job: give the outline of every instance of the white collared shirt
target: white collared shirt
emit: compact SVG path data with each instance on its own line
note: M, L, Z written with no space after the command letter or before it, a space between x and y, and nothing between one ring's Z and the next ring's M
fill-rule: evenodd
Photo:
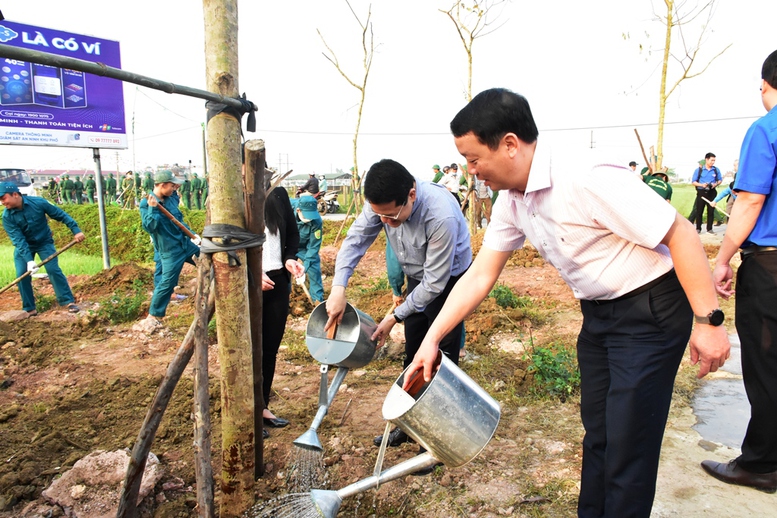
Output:
M657 195L635 175L624 174L625 167L615 165L579 166L560 166L551 162L550 157L537 152L541 148L537 145L525 194L515 190L503 191L494 205L491 222L486 231L483 245L496 251L511 251L522 247L527 237L544 259L555 267L578 299L603 300L616 298L644 285L671 270L673 266L668 248L660 243L675 220L676 210Z

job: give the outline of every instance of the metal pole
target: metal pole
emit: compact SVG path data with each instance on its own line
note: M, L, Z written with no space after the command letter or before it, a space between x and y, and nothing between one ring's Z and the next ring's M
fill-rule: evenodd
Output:
M231 107L242 109L244 103L234 97L228 97L208 91L174 84L145 76L125 71L99 63L22 48L0 44L0 57L27 61L55 66L89 73L100 76L112 78L166 92L171 94L175 93L225 104ZM254 111L259 108L251 102Z
M107 228L105 212L105 206L103 194L103 188L100 155L99 148L93 148L93 155L95 163L96 177L97 198L99 218L100 229L102 245L103 263L103 269L110 269L110 258L109 254Z
M203 167L202 171L203 177L208 174L207 163L206 138L206 134L205 123L202 123L202 139L203 161Z

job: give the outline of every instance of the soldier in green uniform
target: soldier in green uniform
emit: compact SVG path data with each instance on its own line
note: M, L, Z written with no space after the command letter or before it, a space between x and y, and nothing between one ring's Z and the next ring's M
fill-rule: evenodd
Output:
M75 201L78 205L83 203L83 197L84 185L82 182L80 177L76 177L74 183L74 187Z
M206 204L209 192L209 178L207 173L206 172L202 180L203 188L203 197L202 201L203 207L207 207L207 205Z
M151 193L154 189L154 181L151 175L151 171L146 171L142 186L143 192L143 197L144 197Z
M193 177L191 181L191 195L193 199L194 205L198 210L202 210L202 190L201 181L198 177L197 173L193 173Z
M133 194L135 199L136 206L139 206L141 196L142 192L142 179L138 173L134 171L133 175L134 183L134 190Z
M187 209L191 209L191 183L189 179L187 174L185 174L183 183L179 189L179 193L181 194L181 198L184 203L184 205Z
M59 186L55 179L51 177L48 183L48 196L53 203L58 203Z
M444 175L444 173L440 170L440 166L438 164L434 164L436 165L433 165L433 172L434 176L432 182L437 184Z
M122 201L122 208L127 209L132 209L135 201L135 182L132 171L128 171L122 181L121 187L122 191L121 197Z
M660 171L644 177L644 182L663 198L668 202L671 202L672 194L673 189L669 182L668 175L661 171Z
M74 202L73 198L74 184L67 173L62 176L61 193L62 191L62 204L69 204Z
M86 181L84 184L87 196L88 203L93 204L95 199L96 183L94 179L92 174L89 174Z
M103 179L104 181L103 185L105 186L104 194L107 198L107 202L110 203L116 201L117 187L117 182L114 177L113 173L109 173L107 179Z

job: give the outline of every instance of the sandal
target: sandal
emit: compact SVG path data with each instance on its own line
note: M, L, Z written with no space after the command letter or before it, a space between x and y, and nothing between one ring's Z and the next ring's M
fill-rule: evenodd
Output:
M32 311L27 311L28 316L31 317L37 316L38 314L37 310L30 310Z

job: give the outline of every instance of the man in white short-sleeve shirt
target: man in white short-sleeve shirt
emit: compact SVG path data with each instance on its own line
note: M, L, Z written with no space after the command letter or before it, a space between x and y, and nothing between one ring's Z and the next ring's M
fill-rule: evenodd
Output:
M503 191L496 202L480 253L452 292L447 302L428 332L404 379L410 380L414 371L423 369L426 380L430 380L440 338L474 310L489 293L512 252L529 239L546 261L554 265L580 301L584 319L577 345L581 377L581 416L586 432L583 442L583 460L578 517L649 517L654 496L661 441L669 409L675 375L690 337L691 361L700 364L699 377L716 370L727 360L730 348L705 252L692 225L641 181L619 165L560 168L537 142L538 132L526 98L505 89L491 89L476 96L450 123L457 148L467 161L469 171L493 189ZM697 324L690 333L695 314Z

